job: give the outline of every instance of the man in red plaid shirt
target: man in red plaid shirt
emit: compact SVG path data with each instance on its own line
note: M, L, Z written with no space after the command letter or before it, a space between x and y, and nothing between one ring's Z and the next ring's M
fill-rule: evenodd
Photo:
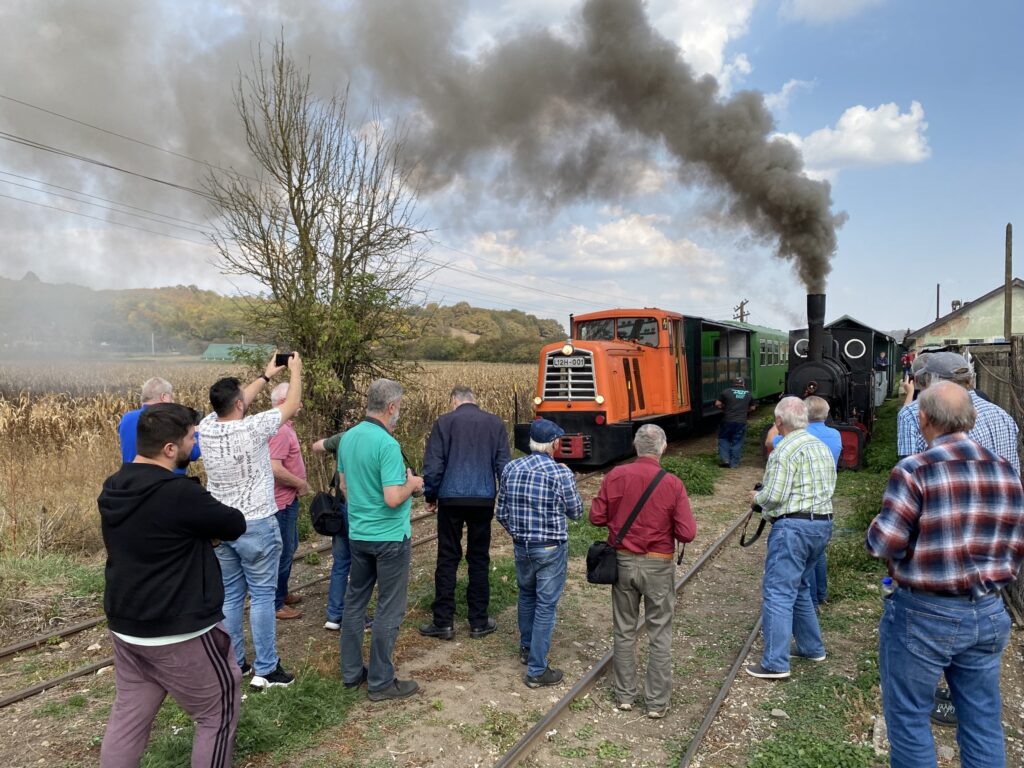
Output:
M874 556L884 559L899 588L886 598L880 626L879 657L883 705L891 748L890 766L936 765L935 747L929 724L935 686L944 670L958 717L957 732L962 768L1000 768L1005 765L1005 749L1001 719L1000 673L1002 653L1009 639L1010 621L998 592L1015 578L1024 557L1024 488L1010 463L966 436L975 422L975 411L966 389L948 381L929 385L920 398L919 426L930 448L901 460L892 472L881 509L867 531L867 547Z

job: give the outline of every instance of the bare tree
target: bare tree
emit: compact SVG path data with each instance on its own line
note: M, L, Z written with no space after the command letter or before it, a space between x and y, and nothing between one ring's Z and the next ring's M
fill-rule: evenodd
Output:
M335 416L353 405L351 395L368 376L400 376L397 348L414 334L403 310L417 281L425 274L421 259L427 241L415 210L417 196L409 167L402 162L404 134L387 130L379 120L356 126L348 118L348 93L325 100L313 95L309 74L296 65L279 38L268 58L261 47L253 55L251 73L240 75L234 96L250 152L259 170L255 178L236 172L210 171L205 184L222 220L214 240L225 272L254 278L268 289L270 301L253 302L252 321L267 337L301 350L310 373L307 403L321 414Z

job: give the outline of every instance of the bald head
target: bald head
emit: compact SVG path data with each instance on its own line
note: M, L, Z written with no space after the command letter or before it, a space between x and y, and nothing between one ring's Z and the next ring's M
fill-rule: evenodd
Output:
M273 407L280 405L286 399L289 386L288 382L283 382L275 386L270 395L271 403Z
M942 435L961 432L969 432L975 425L976 413L968 391L961 385L948 381L938 381L931 384L919 397L919 424L923 435L929 444L937 437Z

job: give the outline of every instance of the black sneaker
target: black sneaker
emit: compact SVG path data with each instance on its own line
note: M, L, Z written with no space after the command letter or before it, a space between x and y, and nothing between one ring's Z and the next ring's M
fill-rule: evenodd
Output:
M477 627L471 627L470 634L470 638L481 638L495 632L497 627L497 621L492 617L488 617L484 625Z
M362 669L360 677L356 680L352 682L343 682L345 689L354 689L358 688L368 680L368 669L364 666Z
M436 638L444 640L452 640L455 634L453 626L439 626L432 622L421 625L418 629L419 633L424 636Z
M528 647L520 647L519 654L519 660L521 665L527 665L529 660L530 650Z
M774 671L765 669L759 662L757 664L745 667L745 671L751 676L762 679L784 679L790 677L790 671Z
M368 699L371 701L394 700L406 698L416 693L419 689L418 683L412 680L400 680L395 678L389 686L381 690L368 692Z
M548 666L543 673L537 676L524 675L524 681L527 687L531 688L535 688L555 685L561 682L564 676L562 671Z
M956 712L948 689L941 689L936 689L934 705L930 717L931 721L938 725L945 726L956 726L957 722Z
M268 674L264 675L254 674L249 686L254 689L263 690L272 687L286 687L290 685L294 682L294 676L286 672L279 662L275 670Z
M247 661L243 661L243 662L240 668L241 672L243 678L251 674L253 670L252 666Z

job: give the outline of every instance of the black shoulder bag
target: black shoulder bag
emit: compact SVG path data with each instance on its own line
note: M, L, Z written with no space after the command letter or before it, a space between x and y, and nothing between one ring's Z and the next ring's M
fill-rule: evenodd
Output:
M639 513L660 481L665 476L666 472L663 468L654 477L636 504L617 536L614 545L610 545L605 541L596 541L589 547L587 555L587 582L594 584L614 584L617 580L617 560L616 547L620 546Z
M336 472L331 482L331 491L317 493L312 500L309 507L312 525L317 533L327 536L348 536L348 523L346 503L344 496L338 484L338 476Z

